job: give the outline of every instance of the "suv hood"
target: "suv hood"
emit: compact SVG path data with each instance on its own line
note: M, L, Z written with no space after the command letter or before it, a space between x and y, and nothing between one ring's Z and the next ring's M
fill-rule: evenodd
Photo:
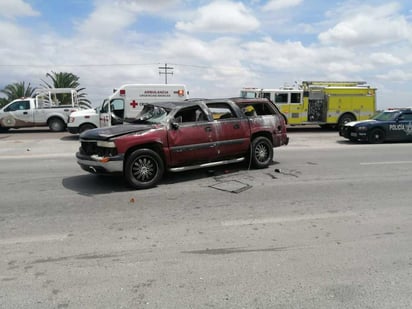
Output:
M85 131L80 135L80 139L87 140L108 140L112 138L132 133L147 131L152 129L152 125L116 125L116 126L104 128L99 128Z

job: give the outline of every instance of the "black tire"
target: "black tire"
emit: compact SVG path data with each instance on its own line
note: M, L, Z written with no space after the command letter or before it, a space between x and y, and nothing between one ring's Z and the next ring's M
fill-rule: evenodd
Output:
M376 144L383 143L385 139L385 133L382 129L378 128L371 130L368 135L368 139L369 143L374 144Z
M79 133L82 133L88 130L90 130L95 128L97 127L91 124L84 124L82 125L81 125L79 129Z
M9 131L9 128L5 127L1 127L0 125L0 133L5 133Z
M269 139L265 137L261 136L260 137L256 137L252 142L251 149L251 162L253 167L258 169L265 168L269 166L273 160L273 146Z
M346 113L342 115L339 120L338 127L339 128L346 124L346 123L351 122L356 120L355 116L349 113Z
M138 149L132 153L127 159L125 166L124 174L126 179L131 186L136 189L145 189L150 188L156 185L162 177L164 173L164 164L162 159L159 154L154 151L150 149Z
M59 118L53 118L48 121L48 125L51 131L54 132L60 132L65 130L66 126L63 120Z

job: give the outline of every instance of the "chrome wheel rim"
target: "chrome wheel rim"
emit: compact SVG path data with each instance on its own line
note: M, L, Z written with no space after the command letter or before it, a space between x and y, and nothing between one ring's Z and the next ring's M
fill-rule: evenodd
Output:
M256 144L255 151L255 155L256 159L260 162L263 162L267 160L269 151L268 152L268 148L262 143L257 145Z
M132 174L135 179L141 182L148 182L152 180L156 175L158 170L158 167L156 161L149 157L143 156L145 157L140 157L135 160L132 166Z

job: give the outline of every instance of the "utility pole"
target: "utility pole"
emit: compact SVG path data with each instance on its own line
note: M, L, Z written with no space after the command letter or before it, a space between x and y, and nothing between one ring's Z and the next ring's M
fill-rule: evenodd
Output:
M164 74L165 76L165 84L167 84L167 77L169 74L173 75L173 72L168 72L168 70L172 70L175 68L171 67L168 67L167 64L166 62L164 67L157 67L161 70L165 70L163 71L165 72L159 71L159 75L160 75Z

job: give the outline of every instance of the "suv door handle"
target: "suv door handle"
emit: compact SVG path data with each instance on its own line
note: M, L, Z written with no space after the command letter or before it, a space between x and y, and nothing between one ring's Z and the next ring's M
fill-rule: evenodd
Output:
M237 123L238 124L234 124L233 128L235 129L239 129L240 127L241 126Z
M211 132L212 131L211 127L207 126L209 127L205 127L205 131L207 132Z

